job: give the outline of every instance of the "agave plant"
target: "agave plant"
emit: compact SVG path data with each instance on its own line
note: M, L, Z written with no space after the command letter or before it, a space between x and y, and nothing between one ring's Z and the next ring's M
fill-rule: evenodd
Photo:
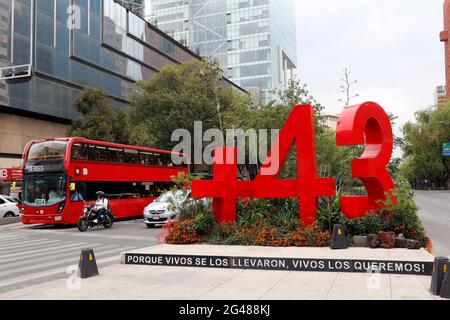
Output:
M318 204L317 221L318 226L323 230L327 230L331 232L335 224L340 224L346 226L347 220L342 213L341 208L340 197L344 195L353 194L355 193L355 188L359 188L357 184L344 178L343 174L338 174L336 180L336 184L337 188L335 197L323 197L319 198Z

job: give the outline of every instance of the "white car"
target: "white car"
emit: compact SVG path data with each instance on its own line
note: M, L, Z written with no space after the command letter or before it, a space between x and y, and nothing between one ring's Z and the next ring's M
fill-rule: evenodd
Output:
M0 218L10 218L19 216L19 213L18 200L14 198L8 196L2 195L0 195Z
M180 191L182 190L173 192L171 191L162 194L162 195L144 209L144 221L148 228L152 228L159 225L163 225L167 223L172 220L176 219L179 213L173 208L183 204L188 204L193 203L201 201L206 205L210 203L208 199L195 199L191 197L191 191Z

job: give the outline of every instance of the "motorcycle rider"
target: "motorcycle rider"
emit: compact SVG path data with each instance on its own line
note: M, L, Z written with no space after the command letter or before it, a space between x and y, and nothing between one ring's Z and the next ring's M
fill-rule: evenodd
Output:
M94 223L98 223L98 219L107 214L108 206L108 200L105 196L105 192L101 191L99 191L95 194L99 197L98 198L95 204L94 209L96 212L97 216L95 220L94 219Z

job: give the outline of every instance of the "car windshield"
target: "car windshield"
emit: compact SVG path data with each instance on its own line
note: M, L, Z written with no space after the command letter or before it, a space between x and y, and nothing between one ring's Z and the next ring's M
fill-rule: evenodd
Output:
M186 192L178 191L176 192L167 192L163 194L158 198L155 201L155 202L166 203L170 201L170 199L173 199L174 202L179 203L183 201L186 197Z
M29 152L28 157L28 161L36 161L57 160L63 160L65 153L67 145L67 141L47 141L32 145Z
M49 206L65 201L66 197L66 177L62 175L54 175L56 176L36 177L25 177L24 182L24 186L23 188L24 192L23 201L25 205L39 207L45 206Z

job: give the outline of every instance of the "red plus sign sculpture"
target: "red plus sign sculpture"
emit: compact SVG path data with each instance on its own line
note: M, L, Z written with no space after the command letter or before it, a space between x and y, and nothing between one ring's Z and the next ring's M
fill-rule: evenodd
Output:
M216 148L214 158L214 179L211 181L192 181L192 196L198 198L213 198L213 209L215 216L215 220L220 223L225 222L232 222L236 221L237 200L240 198L253 196L252 181L237 181L237 148L229 147L224 148Z

